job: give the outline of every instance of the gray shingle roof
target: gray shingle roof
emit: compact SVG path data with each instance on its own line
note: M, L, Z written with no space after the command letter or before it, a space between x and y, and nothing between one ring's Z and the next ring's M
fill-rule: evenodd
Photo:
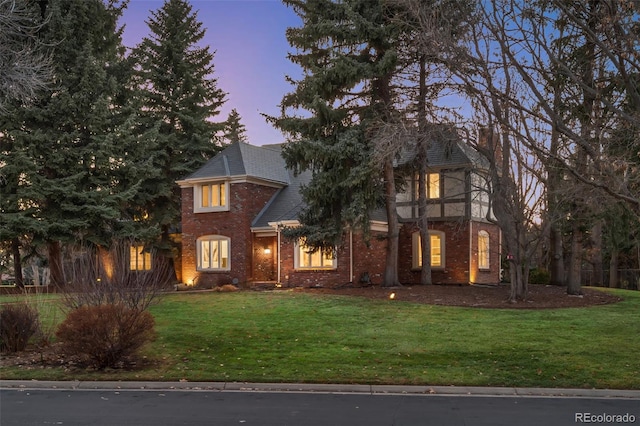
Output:
M288 169L281 155L283 144L273 145L255 146L239 142L229 146L192 174L182 180L190 180L238 176L248 176L282 184L283 185L253 220L251 227L256 228L268 227L270 222L296 220L304 205L300 189L311 180L311 172L307 171L296 176ZM483 166L484 157L456 137L431 141L427 154L429 167ZM416 145L404 149L397 162L398 166L407 166L416 158ZM372 219L386 222L386 214L384 209L378 209L371 214Z
M428 146L427 153L427 164L429 168L441 168L454 167L473 166L483 168L488 168L488 161L478 152L470 146L462 141L454 128L449 126L439 126ZM417 155L417 144L414 143L407 146L401 153L396 163L397 166L402 167L409 165L413 162Z
M311 178L311 172L308 171L295 176L292 171L288 170L289 176L289 185L280 189L256 217L253 221L251 226L259 228L269 226L269 222L274 222L290 220L297 220L298 216L304 205L301 193L301 187L309 182Z
M289 174L286 169L284 161L280 154L281 150L274 145L263 147L250 145L246 143L238 142L227 147L196 171L183 179L184 180L237 176L248 176L284 184L289 184Z

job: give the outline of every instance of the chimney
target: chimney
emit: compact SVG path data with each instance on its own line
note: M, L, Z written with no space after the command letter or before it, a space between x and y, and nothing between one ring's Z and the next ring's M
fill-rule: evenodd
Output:
M499 134L491 128L487 126L481 126L478 130L478 136L477 143L478 151L488 159L492 165L495 161L495 165L499 170L502 166L503 157L502 154L502 148L500 143Z

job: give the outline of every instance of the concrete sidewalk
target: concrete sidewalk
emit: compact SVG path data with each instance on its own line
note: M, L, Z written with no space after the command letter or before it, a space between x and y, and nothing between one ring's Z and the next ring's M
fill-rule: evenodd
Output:
M524 397L560 397L583 398L619 398L640 400L640 391L636 390L536 388L498 387L433 386L364 385L360 384L313 384L214 382L162 382L98 381L48 381L26 380L0 380L0 389L23 389L92 390L108 390L191 391L248 392L280 392L349 394L420 395L438 395Z

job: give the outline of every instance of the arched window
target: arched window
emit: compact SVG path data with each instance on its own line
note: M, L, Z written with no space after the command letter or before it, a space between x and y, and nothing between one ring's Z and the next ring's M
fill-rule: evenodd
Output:
M482 230L478 232L478 269L490 269L490 238L488 232Z
M206 236L203 236L197 239L197 245L196 249L197 253L197 270L202 271L226 271L230 270L230 238L218 235L210 235Z
M444 232L438 231L429 231L430 253L431 267L435 269L443 269L445 266L445 236ZM412 237L413 267L414 268L418 269L422 267L422 259L421 240L419 232L415 232Z

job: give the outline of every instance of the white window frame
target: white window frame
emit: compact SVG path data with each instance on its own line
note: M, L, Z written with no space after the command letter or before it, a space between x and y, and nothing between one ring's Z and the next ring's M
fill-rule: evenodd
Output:
M303 242L296 242L294 250L294 265L296 270L333 270L337 269L337 261L336 250L334 250L333 256L326 254L324 250L320 250L310 254L306 249L306 247ZM304 264L303 259L308 256L309 262L308 266ZM320 265L313 265L313 258L320 261Z
M478 269L481 270L490 270L490 236L488 232L484 230L480 230L478 233ZM481 242L484 238L486 241L486 247L482 250Z
M214 181L194 185L194 213L201 213L225 211L229 211L229 182L225 181ZM212 188L223 186L221 193L223 200L217 204L212 204L213 197L212 194ZM208 199L207 205L203 205L203 202L207 201ZM207 195L203 196L205 190Z
M441 231L430 230L428 233L430 237L431 260L432 260L431 268L435 270L441 270L445 269L446 251L446 246L445 233ZM420 232L419 231L412 233L412 265L413 269L422 269L422 260L421 243ZM434 249L433 241L434 237L439 239L440 245L439 250L440 248L440 265L433 265Z
M196 269L199 271L230 271L231 267L231 239L228 237L220 235L207 235L197 238L196 243ZM204 258L205 253L208 255L206 263ZM214 245L217 245L217 251L215 251ZM219 265L216 267L212 266L215 264Z
M152 268L152 262L151 251L145 250L145 246L141 244L131 244L129 247L129 270L137 272L146 271L150 271Z

